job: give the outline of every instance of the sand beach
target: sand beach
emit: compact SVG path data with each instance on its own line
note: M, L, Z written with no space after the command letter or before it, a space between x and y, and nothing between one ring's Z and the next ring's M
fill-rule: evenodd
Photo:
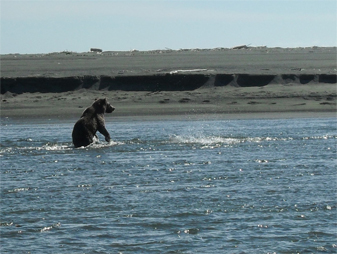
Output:
M117 108L111 117L169 117L175 115L183 116L218 115L225 115L238 118L242 117L257 116L280 117L286 114L301 115L335 115L336 111L337 72L336 55L336 47L324 48L315 47L305 48L283 48L245 47L237 49L218 48L214 49L196 49L137 51L120 52L112 51L78 53L74 52L65 52L29 55L11 54L1 56L1 117L16 118L38 118L77 119L85 108L92 104L95 98L105 97Z

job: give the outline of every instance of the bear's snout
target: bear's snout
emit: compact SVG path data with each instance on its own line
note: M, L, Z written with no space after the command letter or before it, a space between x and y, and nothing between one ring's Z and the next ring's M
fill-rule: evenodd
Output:
M106 109L106 113L111 113L116 109L114 107L109 104L108 105Z

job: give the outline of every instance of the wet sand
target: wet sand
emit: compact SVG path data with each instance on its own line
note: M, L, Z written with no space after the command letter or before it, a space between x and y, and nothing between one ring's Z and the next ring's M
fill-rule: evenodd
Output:
M18 118L38 118L77 119L85 108L92 104L95 98L105 97L117 108L111 117L159 117L179 115L179 117L209 115L207 116L225 115L229 117L280 117L291 114L295 116L304 115L326 115L335 116L336 110L336 82L330 80L326 82L313 78L305 82L294 80L280 82L275 79L269 83L255 86L246 85L242 87L236 83L231 83L219 85L209 82L195 89L166 91L162 86L159 90L141 91L133 91L122 86L118 90L107 87L103 89L94 85L86 89L82 87L61 92L42 92L34 90L34 84L29 84L33 91L21 93L8 91L2 91L1 98L1 117ZM289 49L248 48L239 50L227 49L172 51L127 52L79 53L68 52L39 55L8 55L2 56L2 68L1 75L2 81L6 78L17 78L46 77L59 78L86 75L117 77L142 76L167 76L179 74L187 75L202 74L210 80L218 74L281 75L303 76L328 75L334 79L337 72L336 61L336 48L311 48Z
M92 104L95 98L106 97L116 109L111 116L157 116L209 114L223 114L240 115L249 113L260 114L273 113L274 117L286 112L303 112L322 113L327 112L336 113L336 89L335 85L325 84L323 85L288 86L274 85L270 85L262 87L239 88L231 87L218 87L199 89L193 91L153 92L98 91L81 89L83 90L60 93L27 93L15 95L9 93L2 96L1 111L1 117L27 117L50 118L72 118L77 119L85 108Z

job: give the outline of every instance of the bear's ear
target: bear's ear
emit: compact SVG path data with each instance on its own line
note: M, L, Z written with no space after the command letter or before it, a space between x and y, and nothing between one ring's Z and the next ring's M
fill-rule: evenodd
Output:
M105 104L107 104L107 99L105 97L102 102Z

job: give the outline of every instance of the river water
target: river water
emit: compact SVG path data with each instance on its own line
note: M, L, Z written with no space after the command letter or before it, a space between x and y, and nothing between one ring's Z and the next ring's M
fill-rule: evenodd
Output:
M102 136L88 147L75 149L71 142L71 133L74 122L53 120L40 123L25 121L20 122L5 118L1 122L1 145L0 149L1 169L1 253L239 253L333 253L337 251L336 228L336 161L337 121L333 118L325 118L218 120L151 120L107 119L107 126L113 141L107 144Z

